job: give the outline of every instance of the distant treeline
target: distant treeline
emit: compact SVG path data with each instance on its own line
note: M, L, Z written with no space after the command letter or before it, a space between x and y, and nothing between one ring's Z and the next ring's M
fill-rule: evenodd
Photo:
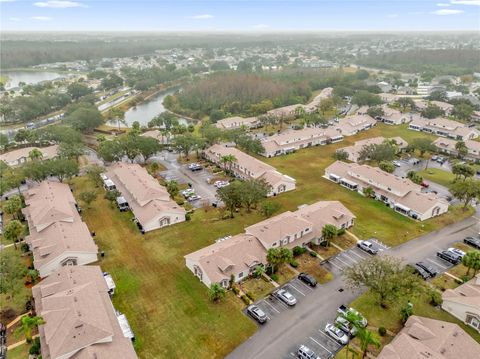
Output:
M480 71L480 51L472 49L457 49L431 50L417 49L419 50L400 51L377 54L373 54L359 58L356 62L361 65L377 68L382 68L413 73L430 72L436 75L462 75Z

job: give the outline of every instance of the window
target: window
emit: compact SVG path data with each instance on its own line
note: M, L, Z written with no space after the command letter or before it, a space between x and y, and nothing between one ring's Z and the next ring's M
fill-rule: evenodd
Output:
M272 243L272 247L276 247L277 246L277 242L273 242L275 243Z
M244 274L245 273L241 272L238 274L238 278L242 278Z
M305 233L309 231L309 228L306 228L305 231Z
M475 328L478 330L480 330L480 322L479 318L473 315L471 315L467 314L466 319L466 323Z

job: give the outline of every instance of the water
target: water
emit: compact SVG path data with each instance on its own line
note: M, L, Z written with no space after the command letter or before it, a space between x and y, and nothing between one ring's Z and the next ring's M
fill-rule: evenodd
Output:
M65 75L60 73L43 71L2 71L2 75L8 76L8 81L5 87L8 90L13 88L18 87L20 82L23 82L27 84L36 84L43 81L49 81L65 77Z
M132 126L133 122L138 121L141 126L147 126L148 122L160 113L165 111L165 107L163 105L163 101L165 97L176 92L177 89L171 89L157 94L150 98L149 100L129 109L125 114L125 121L128 127ZM184 125L188 125L187 119L180 118L179 123ZM118 126L118 123L115 121L110 121L107 123L111 126ZM125 124L120 124L120 127L125 127Z

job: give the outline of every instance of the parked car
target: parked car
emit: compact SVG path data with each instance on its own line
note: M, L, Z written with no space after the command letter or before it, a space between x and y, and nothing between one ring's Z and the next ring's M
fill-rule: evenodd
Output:
M296 298L289 292L286 290L282 288L274 292L275 298L276 297L283 302L289 306L294 306L297 302Z
M437 256L442 259L451 263L455 265L459 263L460 263L461 260L459 256L447 250L443 250L438 252L437 251Z
M351 337L355 336L357 332L357 329L345 318L341 316L338 316L335 321L335 325Z
M450 248L447 249L447 250L454 253L460 257L461 258L463 258L464 257L466 253L463 251L459 249L452 247Z
M436 161L438 163L443 165L446 161L446 158L439 156Z
M370 254L375 255L378 253L378 250L374 248L372 243L368 241L364 240L357 243L357 247L366 252Z
M438 157L437 155L433 155L431 158L432 161L437 161Z
M218 180L220 181L215 181L214 186L217 188L221 188L225 187L229 185L229 182L227 181L222 181Z
M402 162L395 160L394 159L393 163L395 167L400 167L402 166Z
M413 165L416 165L420 163L420 160L416 158L410 158L409 162Z
M182 191L181 192L181 193L185 198L189 198L188 197L195 194L195 190L191 188L187 188L189 189L186 189Z
M297 357L303 359L321 359L320 357L315 354L315 352L306 346L304 345L302 345L298 348L297 353Z
M416 265L426 271L432 278L436 276L438 273L436 269L431 266L427 264L424 262L417 262Z
M251 305L247 307L247 313L255 319L258 323L263 324L267 321L267 316L258 306L254 305Z
M200 164L196 163L191 163L193 164L189 164L188 167L192 172L199 171L203 169L203 168Z
M193 194L191 195L187 198L188 203L189 202L193 202L201 199L202 198L201 196L196 194Z
M475 248L480 249L480 239L478 238L470 237L466 237L463 242Z
M430 185L426 182L422 181L420 185L425 188L428 188L429 186Z
M326 324L325 331L327 335L328 335L341 345L345 345L348 343L349 339L348 335L343 331L339 328L337 328L334 324L328 323Z
M341 305L337 310L338 313L343 315L345 316L349 314L347 313L353 313L361 317L361 325L362 327L366 327L368 324L368 322L366 318L360 313L355 309L350 307L351 308L346 307L345 305Z
M428 273L421 267L415 264L416 265L407 265L412 268L412 272L415 274L419 275L421 277L425 280L428 280L430 277L429 273Z
M315 278L307 273L306 273L303 272L298 275L298 279L310 286L313 287L317 286L317 282Z

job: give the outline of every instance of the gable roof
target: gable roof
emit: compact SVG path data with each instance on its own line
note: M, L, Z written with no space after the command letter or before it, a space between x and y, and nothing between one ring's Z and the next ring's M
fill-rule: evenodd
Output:
M473 307L480 311L480 273L476 277L454 289L447 289L442 295L443 300L446 301L453 302Z
M28 158L31 151L35 149L39 150L43 155L42 159L50 159L55 157L58 155L58 151L59 145L52 145L45 147L26 147L17 149L4 153L0 155L0 161L5 161L3 162L9 163L18 161L23 158Z

